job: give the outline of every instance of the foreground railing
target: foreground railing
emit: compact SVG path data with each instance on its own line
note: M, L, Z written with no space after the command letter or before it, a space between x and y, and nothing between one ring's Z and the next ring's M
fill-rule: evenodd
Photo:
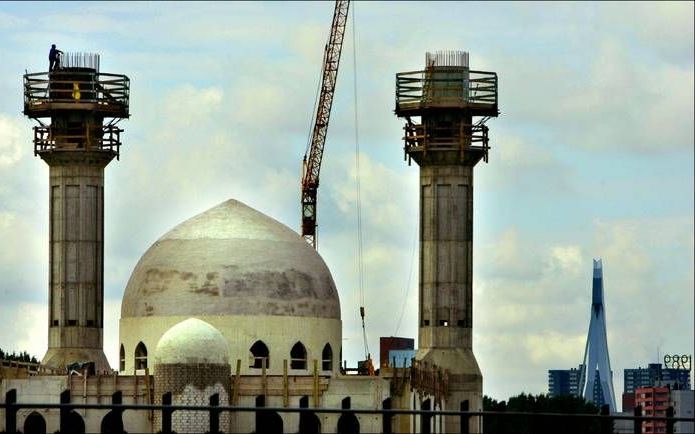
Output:
M122 413L127 410L159 412L161 417L161 434L172 434L172 415L177 411L208 412L208 433L220 433L220 415L225 412L235 413L246 412L256 413L261 412L294 413L301 414L382 415L383 433L394 433L392 422L394 416L413 416L411 432L420 433L436 432L432 428L435 416L460 417L461 434L469 434L469 423L471 419L484 427L486 434L550 433L565 434L571 433L592 434L608 434L616 432L614 428L614 421L632 421L632 433L641 433L644 422L661 423L665 426L665 434L674 434L674 424L680 422L695 423L695 418L673 417L673 408L669 407L665 416L642 416L638 406L633 416L617 415L608 415L608 407L604 406L600 414L572 414L472 411L415 410L382 408L382 409L260 407L222 406L218 394L210 395L208 406L172 405L172 393L165 393L162 397L162 404L122 404L122 393L118 392L112 394L112 404L99 404L71 403L70 391L64 391L60 396L60 403L18 403L16 390L12 389L6 393L4 402L0 404L0 409L4 409L5 417L5 433L17 433L17 414L20 409L58 409L60 413L60 433L75 432L75 427L71 425L76 409L110 410L106 417L113 426L108 428L123 431ZM496 427L494 422L513 420L511 429Z

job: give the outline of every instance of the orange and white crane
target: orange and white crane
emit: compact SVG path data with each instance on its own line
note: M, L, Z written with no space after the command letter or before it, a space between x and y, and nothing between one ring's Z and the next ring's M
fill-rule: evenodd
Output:
M335 89L343 42L348 17L349 1L345 0L336 0L330 36L325 47L322 70L322 78L310 142L307 151L304 155L301 184L301 227L302 237L315 248L317 248L317 195L319 183L319 177L324 148Z

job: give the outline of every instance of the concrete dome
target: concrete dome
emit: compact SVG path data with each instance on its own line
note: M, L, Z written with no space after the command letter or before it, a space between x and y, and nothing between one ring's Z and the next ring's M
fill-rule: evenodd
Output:
M121 318L176 316L272 315L340 319L340 307L338 295L332 277L322 258L298 234L279 222L235 200L228 200L178 225L153 244L142 257L134 269L126 288L122 303Z
M208 323L194 318L190 318L175 325L163 334L156 346L154 360L155 364L197 364L201 363L214 364L228 364L230 351L226 340L222 333Z

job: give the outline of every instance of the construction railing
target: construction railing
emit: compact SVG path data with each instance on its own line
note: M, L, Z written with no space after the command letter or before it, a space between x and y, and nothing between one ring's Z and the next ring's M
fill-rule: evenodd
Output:
M404 142L404 149L407 154L414 152L443 151L455 151L478 150L483 152L483 160L487 162L489 146L488 127L482 124L478 125L467 125L461 124L457 126L446 127L442 126L435 126L429 127L424 124L407 123L404 127L405 134L403 138Z
M111 410L109 421L118 427L110 427L123 429L122 413L126 410L161 412L161 434L172 434L172 414L177 411L208 412L209 433L218 433L224 431L220 426L220 414L225 413L255 412L298 413L357 415L381 415L383 424L382 432L386 434L393 432L391 423L394 416L407 416L413 418L411 432L420 433L431 432L437 417L460 417L461 434L469 433L469 422L472 417L475 425L485 429L485 434L552 433L611 434L616 432L615 421L627 421L633 433L642 433L642 423L653 421L663 423L665 434L674 434L674 425L679 422L688 423L695 423L695 418L673 417L673 407L669 408L664 416L642 416L638 406L632 416L608 414L608 406L604 406L600 414L575 414L467 411L467 400L462 403L462 411L393 409L387 408L354 409L322 408L221 406L219 394L214 394L209 397L209 405L172 405L172 393L164 393L161 398L162 404L122 404L123 395L119 391L112 395L111 404L97 403L91 404L71 402L70 390L60 393L60 403L17 403L17 391L13 389L7 392L0 408L4 410L4 433L17 433L17 414L20 409L58 409L60 413L60 433L71 433L71 421L74 417L74 410L82 409Z
M434 68L425 70L396 73L396 110L412 107L432 106L453 107L468 105L487 105L497 107L498 100L497 83L497 74L493 72L475 71L459 68L452 69L448 68Z
M34 127L34 154L37 155L42 152L58 150L63 151L77 150L81 151L90 150L114 152L118 158L121 144L120 139L120 133L124 131L115 125L108 125L101 127L101 131L96 134L91 134L86 127L79 131L71 131L67 133L56 132L51 126L45 125Z
M28 73L24 75L24 98L25 110L31 110L47 103L93 103L105 106L112 106L119 111L128 112L130 84L130 79L126 75L93 72L89 71L77 71L60 70L53 72Z

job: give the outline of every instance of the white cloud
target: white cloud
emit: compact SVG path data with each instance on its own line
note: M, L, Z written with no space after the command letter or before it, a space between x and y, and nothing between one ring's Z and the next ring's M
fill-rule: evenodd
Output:
M24 124L21 119L0 114L0 169L6 169L18 162L22 158L23 152L26 147L25 140L27 136Z

